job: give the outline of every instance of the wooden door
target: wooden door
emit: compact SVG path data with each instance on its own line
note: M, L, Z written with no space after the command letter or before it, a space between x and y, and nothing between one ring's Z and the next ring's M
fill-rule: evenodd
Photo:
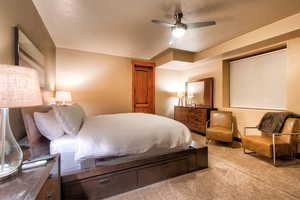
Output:
M133 112L154 113L155 113L155 72L154 63L143 62L137 61L133 61Z

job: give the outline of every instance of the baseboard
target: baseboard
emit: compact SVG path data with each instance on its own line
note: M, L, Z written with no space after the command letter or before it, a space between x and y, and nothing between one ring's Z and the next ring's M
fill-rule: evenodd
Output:
M241 142L241 138L237 137L233 137L233 141L240 142ZM193 133L204 136L205 138L205 134L200 132L193 131Z
M207 134L200 132L191 130L193 131L191 132L205 137L206 135Z

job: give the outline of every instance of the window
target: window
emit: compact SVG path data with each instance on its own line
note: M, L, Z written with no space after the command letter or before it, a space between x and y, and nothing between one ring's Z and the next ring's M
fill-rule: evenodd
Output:
M267 109L286 109L286 91L287 83L286 76L287 62L286 49L283 49L275 51L234 61L230 62L230 107L250 108Z

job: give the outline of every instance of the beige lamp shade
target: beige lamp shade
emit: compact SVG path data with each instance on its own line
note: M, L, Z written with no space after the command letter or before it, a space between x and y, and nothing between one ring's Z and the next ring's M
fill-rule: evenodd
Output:
M0 108L8 108L25 107L41 105L42 104L42 100L38 77L37 73L34 69L26 67L17 66L9 65L0 65Z
M72 100L71 92L67 91L56 91L56 95L55 100L59 102L71 102Z

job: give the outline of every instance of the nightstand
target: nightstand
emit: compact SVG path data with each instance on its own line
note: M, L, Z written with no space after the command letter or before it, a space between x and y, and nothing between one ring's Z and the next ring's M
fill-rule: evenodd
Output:
M40 167L24 170L19 175L12 178L0 184L0 194L1 200L32 200L36 199L41 200L61 200L61 187L60 164L60 156L56 155L54 159L48 161L46 165Z

